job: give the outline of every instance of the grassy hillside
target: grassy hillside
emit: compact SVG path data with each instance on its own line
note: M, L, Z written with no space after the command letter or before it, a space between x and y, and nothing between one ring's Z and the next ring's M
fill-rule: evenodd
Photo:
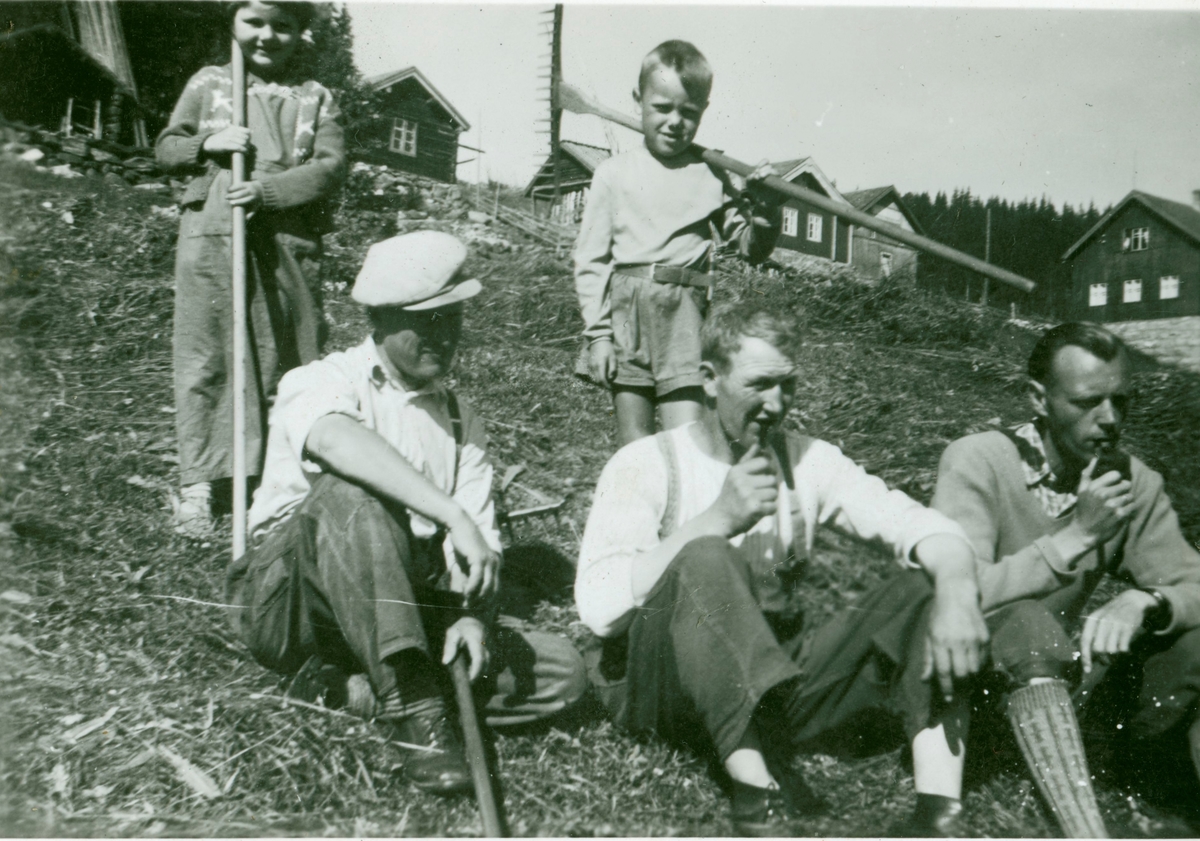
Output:
M381 744L368 725L343 714L284 705L278 679L255 664L228 631L220 608L229 523L211 544L188 543L169 527L171 495L178 484L170 361L174 219L165 197L78 180L66 181L0 161L0 484L0 807L8 833L55 835L466 835L480 831L472 800L445 804L379 772ZM1019 370L1033 334L997 316L900 287L865 288L726 266L717 296L760 296L774 306L801 309L809 331L795 421L836 444L891 483L927 501L941 448L966 432L1027 417ZM486 291L469 306L457 385L485 416L498 466L526 465L508 501L517 507L544 495L568 500L562 522L519 526L514 557L531 544L573 559L596 477L615 445L607 396L570 377L578 322L566 261L524 243L518 251L478 248L471 262ZM724 798L698 759L615 732L593 708L567 721L497 737L507 814L516 835L727 835ZM1200 538L1200 385L1192 375L1151 370L1139 375L1140 402L1129 433L1130 448L1164 471L1190 539ZM866 758L804 757L802 766L834 810L806 827L812 835L879 835L912 807L911 774L896 751ZM1038 836L1056 833L1010 745L1000 743L976 766L967 800L973 834ZM333 350L361 340L366 326L345 292L367 243L396 231L392 212L352 207L329 242L326 291ZM888 562L844 540L822 542L806 594L811 612L831 612L889 572ZM1178 825L1144 807L1139 792L1116 791L1101 765L1101 797L1115 835L1163 834ZM567 593L544 586L528 621L584 639Z

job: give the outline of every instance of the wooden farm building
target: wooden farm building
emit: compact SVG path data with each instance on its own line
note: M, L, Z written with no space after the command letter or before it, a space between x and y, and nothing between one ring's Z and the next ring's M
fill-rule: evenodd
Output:
M555 157L550 155L537 172L523 194L532 199L535 214L559 223L571 225L580 222L593 175L597 167L612 154L609 149L563 139L559 145L557 160L558 172L558 200L555 202Z
M91 2L11 2L0 4L0 84L0 118L69 135L82 134L92 138L145 146L148 141L138 102L137 89L117 3L106 0Z
M378 163L385 163L390 167L450 183L455 183L458 159L459 135L470 128L469 123L415 66L371 78L369 85L383 95L384 138L382 151L368 155Z
M1106 323L1130 342L1161 359L1200 370L1200 190L1193 192L1193 207L1135 190L1127 195L1063 255L1071 267L1068 318Z
M798 199L789 198L782 208L782 227L774 256L782 262L794 262L788 253L827 259L833 262L847 264L851 263L851 227L832 214ZM849 204L810 157L772 164L776 173L784 180L816 192L842 204Z
M860 226L851 226L850 261L862 276L872 279L882 279L898 273L916 278L918 252L911 247ZM924 231L894 186L881 187L844 193L845 199L857 209L911 232L924 235Z

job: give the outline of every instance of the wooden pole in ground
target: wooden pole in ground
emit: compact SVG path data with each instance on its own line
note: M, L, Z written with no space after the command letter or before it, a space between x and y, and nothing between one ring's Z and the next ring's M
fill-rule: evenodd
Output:
M471 769L476 796L480 811L484 837L503 837L507 835L501 819L494 792L469 678L465 658L460 654L452 661L451 670L453 677L468 761Z
M768 187L786 196L799 199L856 225L875 231L895 240L1026 292L1030 292L1037 286L1032 281L938 242L884 221L848 205L841 204L826 196L786 181L777 176L770 176L762 182ZM596 101L563 80L557 87L560 107L573 113L594 115L623 126L641 134L642 128L639 120ZM705 162L745 177L752 173L755 168L717 151L693 143L693 149Z
M992 218L991 207L987 207L986 212L985 249L985 262L991 263L991 222ZM986 276L983 281L983 287L981 301L981 305L985 307L988 305L989 291L989 280Z
M232 469L232 552L234 560L241 557L246 550L247 476L246 453L246 308L247 304L246 283L247 256L246 241L246 216L245 207L233 207L231 276L232 308L232 370L231 374L233 414ZM244 56L236 40L232 42L231 64L232 76L233 121L234 126L244 126L246 118L246 101ZM245 178L245 154L235 152L232 156L232 185L242 184Z

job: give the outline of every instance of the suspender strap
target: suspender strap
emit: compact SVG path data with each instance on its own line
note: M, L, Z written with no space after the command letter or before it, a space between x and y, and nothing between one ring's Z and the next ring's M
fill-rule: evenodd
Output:
M680 480L678 460L674 444L667 431L660 431L655 435L667 469L668 484L666 504L660 525L659 534L660 539L666 539L675 529L678 521L679 493Z
M457 489L457 482L464 439L460 406L455 393L447 387L446 389L447 407L450 418L452 435L455 443L455 456L452 479L451 496Z

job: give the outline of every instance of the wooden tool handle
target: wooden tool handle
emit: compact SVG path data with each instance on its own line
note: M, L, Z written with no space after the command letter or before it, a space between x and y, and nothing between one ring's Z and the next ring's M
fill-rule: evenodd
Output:
M451 668L464 737L468 761L471 769L477 801L480 809L484 835L488 837L506 837L506 833L498 810L479 724L465 659L461 654L452 661Z
M1028 279L928 238L891 224L851 206L839 203L830 198L775 176L769 176L763 183L780 194L803 201L852 223L877 232L895 240L1026 292L1031 292L1037 285ZM562 109L580 114L594 115L642 134L642 126L637 119L602 104L565 82L560 81L557 86L558 104ZM755 168L717 151L693 143L693 147L705 162L745 177L751 174Z
M246 549L247 482L246 443L246 369L247 343L246 324L247 314L246 275L246 211L244 206L234 206L232 216L231 257L232 332L232 368L231 377L232 399L232 554L234 559L241 557ZM244 127L246 120L246 80L244 56L237 41L233 39L231 58L233 113L232 125ZM232 156L231 184L236 185L243 183L245 174L245 154L235 151Z

